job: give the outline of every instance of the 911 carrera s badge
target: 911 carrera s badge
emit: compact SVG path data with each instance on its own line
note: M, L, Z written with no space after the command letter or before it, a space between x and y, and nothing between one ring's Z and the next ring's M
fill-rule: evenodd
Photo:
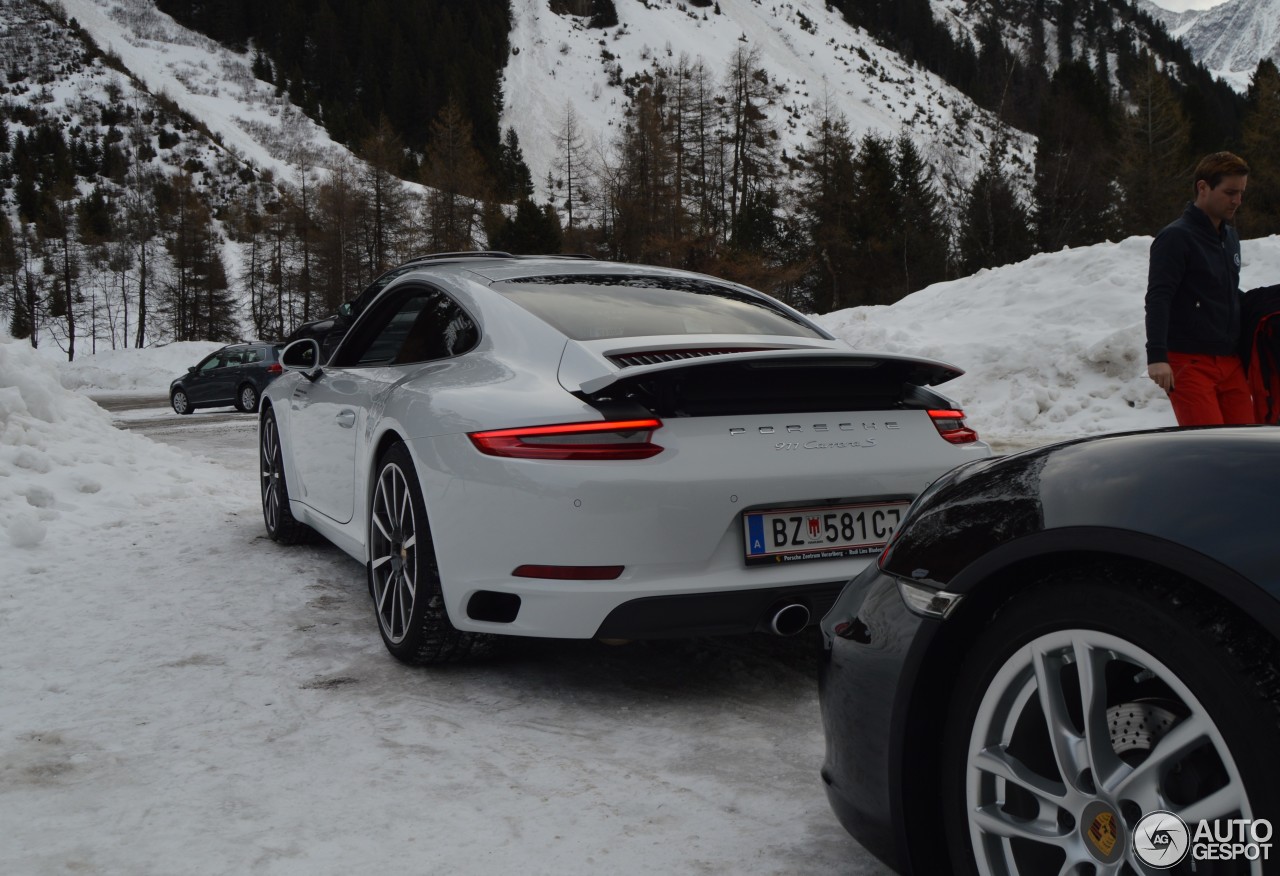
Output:
M1092 854L1100 862L1109 864L1118 861L1124 849L1120 841L1120 822L1114 810L1104 803L1096 801L1085 808L1081 823Z

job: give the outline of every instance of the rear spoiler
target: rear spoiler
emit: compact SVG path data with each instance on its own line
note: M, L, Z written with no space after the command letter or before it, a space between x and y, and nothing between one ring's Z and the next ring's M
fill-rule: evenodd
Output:
M851 350L841 342L831 342L829 346L787 345L757 339L754 345L750 339L737 338L698 342L685 338L680 345L660 344L638 347L632 338L627 348L611 349L599 342L569 342L563 352L559 370L559 382L571 393L593 395L624 379L628 381L652 375L719 365L737 365L752 369L812 368L816 366L862 372L892 373L896 379L920 386L936 386L960 376L965 372L958 367L936 360L885 353L864 353ZM654 361L650 364L625 364L629 362L663 358L670 356L670 361ZM639 349L650 355L638 356Z

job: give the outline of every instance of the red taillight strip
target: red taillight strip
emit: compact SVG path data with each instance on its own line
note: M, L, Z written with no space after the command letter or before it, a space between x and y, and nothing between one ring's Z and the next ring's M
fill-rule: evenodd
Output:
M952 409L945 410L931 409L928 414L943 439L954 444L962 444L976 442L979 434L965 425L963 411Z
M484 431L469 434L469 438L479 451L488 455L515 458L565 460L633 460L649 458L661 452L664 448L651 442L652 432L663 424L655 418L566 424ZM600 441L554 441L557 436L578 438L599 435Z
M620 577L625 567L620 565L616 566L562 566L535 564L525 564L516 568L512 574L517 577L563 580L614 580Z

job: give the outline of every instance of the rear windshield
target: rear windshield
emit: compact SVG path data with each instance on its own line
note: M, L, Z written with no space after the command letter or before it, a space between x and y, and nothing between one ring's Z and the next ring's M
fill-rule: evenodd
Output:
M657 335L720 334L771 335L818 338L821 334L765 300L756 299L731 288L695 278L650 276L567 275L524 278L494 283L491 287L576 341Z

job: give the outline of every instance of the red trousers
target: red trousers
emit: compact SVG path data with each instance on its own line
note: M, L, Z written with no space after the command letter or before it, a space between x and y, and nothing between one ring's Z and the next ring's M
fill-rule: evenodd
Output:
M1256 423L1250 389L1239 357L1179 353L1170 351L1168 358L1174 377L1174 389L1169 395L1178 424L1183 426Z

